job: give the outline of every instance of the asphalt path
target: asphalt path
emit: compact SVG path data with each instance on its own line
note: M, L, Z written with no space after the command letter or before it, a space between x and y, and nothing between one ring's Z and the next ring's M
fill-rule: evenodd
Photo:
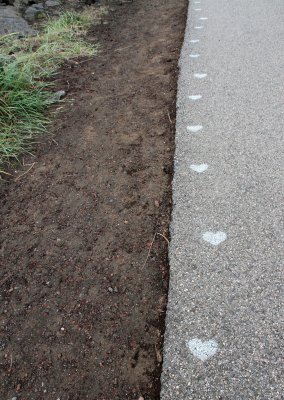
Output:
M169 299L166 323L161 400L213 399L218 400L284 400L283 307L283 207L284 59L284 0L192 0L189 6L187 27L180 62L180 74L178 87L175 167L173 186L174 205L171 228L170 263L171 270Z

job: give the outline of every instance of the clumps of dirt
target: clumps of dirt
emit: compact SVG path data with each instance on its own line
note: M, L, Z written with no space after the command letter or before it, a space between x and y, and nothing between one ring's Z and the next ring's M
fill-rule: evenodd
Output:
M20 172L20 178L1 185L1 266L0 397L7 399L15 397L22 400L61 399L119 400L124 399L158 399L168 278L167 241L157 233L169 237L168 229L171 206L171 176L174 144L175 103L178 59L185 24L186 0L139 0L114 6L103 24L94 27L89 38L100 43L102 52L92 60L66 64L56 83L59 89L68 91L67 101L54 124L53 139L38 146L37 156L31 160L26 160L28 173Z

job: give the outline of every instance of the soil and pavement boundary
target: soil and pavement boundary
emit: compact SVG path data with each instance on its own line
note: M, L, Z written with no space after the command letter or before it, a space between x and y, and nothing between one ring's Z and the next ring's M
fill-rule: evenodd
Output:
M56 79L56 90L66 90L67 96L53 127L52 136L37 147L36 157L24 157L24 168L9 182L1 182L1 238L0 257L1 265L0 398L26 400L82 400L159 399L165 309L167 300L168 275L167 242L171 205L171 179L174 144L176 87L179 54L184 32L187 0L136 0L132 2L114 2L102 24L95 26L89 34L89 41L100 45L99 54L92 59L66 64Z

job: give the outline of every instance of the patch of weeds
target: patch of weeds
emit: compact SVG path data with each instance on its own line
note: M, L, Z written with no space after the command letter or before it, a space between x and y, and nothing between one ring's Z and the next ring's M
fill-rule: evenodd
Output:
M54 97L48 90L51 84L45 82L56 73L63 62L69 59L88 56L94 56L98 49L84 40L85 35L92 22L92 17L84 13L66 12L57 19L48 21L42 28L42 32L35 36L17 40L16 35L8 35L0 37L0 161L0 167L6 165L14 161L18 161L19 155L29 153L37 135L46 131L50 120L46 112L47 108L54 102Z

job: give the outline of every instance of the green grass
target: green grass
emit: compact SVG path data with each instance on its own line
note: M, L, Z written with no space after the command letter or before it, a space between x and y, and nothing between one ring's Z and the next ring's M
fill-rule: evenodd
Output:
M48 78L54 76L64 61L73 58L96 55L97 48L83 40L86 32L91 23L91 17L81 13L67 12L55 20L48 21L43 27L41 33L36 36L22 39L17 39L15 35L8 35L0 37L0 169L18 160L20 155L30 152L38 134L44 133L47 129L50 119L47 113L48 107L55 101L50 89L51 84L46 83Z

